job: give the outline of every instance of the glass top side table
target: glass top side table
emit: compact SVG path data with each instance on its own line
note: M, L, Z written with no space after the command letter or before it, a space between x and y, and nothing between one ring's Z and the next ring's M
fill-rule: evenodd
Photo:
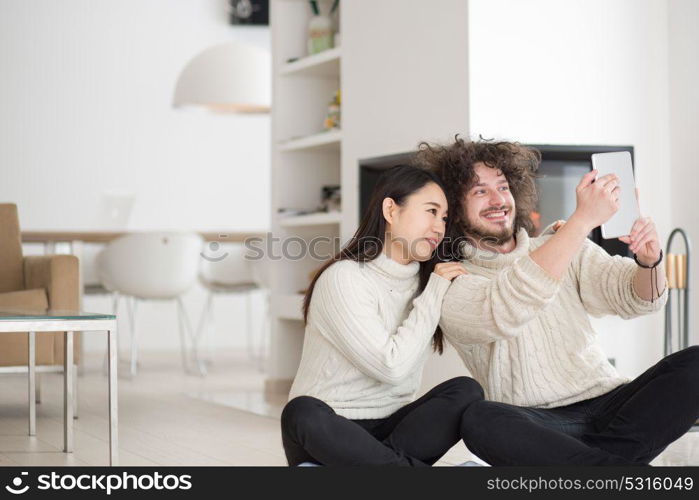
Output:
M34 397L36 380L35 345L36 334L59 331L64 332L64 451L68 453L73 452L73 397L73 379L75 375L73 368L73 332L106 332L108 342L109 439L109 465L118 465L118 425L116 316L111 314L99 314L80 311L58 310L5 309L0 307L0 334L11 332L28 332L28 385L29 407L29 435L36 435L36 402Z

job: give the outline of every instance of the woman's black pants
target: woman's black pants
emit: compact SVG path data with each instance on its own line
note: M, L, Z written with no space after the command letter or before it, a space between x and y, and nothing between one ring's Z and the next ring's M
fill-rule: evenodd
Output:
M473 403L483 399L483 390L476 381L468 377L457 377L440 384L415 401L405 406L386 418L365 420L351 420L338 415L329 405L315 398L307 396L296 397L287 404L283 411L281 421L283 445L289 465L294 466L304 462L313 462L324 465L388 465L425 466L433 464L461 439L461 422L464 411Z

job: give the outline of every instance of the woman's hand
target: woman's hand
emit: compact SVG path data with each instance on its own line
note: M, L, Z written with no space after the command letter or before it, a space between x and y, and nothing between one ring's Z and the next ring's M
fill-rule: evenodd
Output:
M457 277L468 273L460 262L447 262L445 263L440 263L436 264L433 272L441 277L450 281Z

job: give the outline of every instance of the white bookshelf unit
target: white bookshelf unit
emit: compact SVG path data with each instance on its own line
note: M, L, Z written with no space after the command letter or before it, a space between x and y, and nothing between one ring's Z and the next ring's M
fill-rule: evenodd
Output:
M339 153L341 144L342 134L341 130L332 130L317 133L313 135L292 139L279 143L278 147L279 151L285 152L294 151L310 151L312 150L334 152Z
M309 214L285 217L280 217L279 222L279 226L285 228L320 226L335 226L341 223L341 212L329 212L327 213Z
M293 215L278 213L279 209L312 211L320 205L323 186L340 185L341 173L342 129L324 130L323 123L330 103L336 91L341 89L341 48L334 48L308 56L306 46L308 23L313 13L307 0L271 0L273 80L272 136L272 232L277 241L278 250L294 256L285 255L273 265L271 276L272 296L272 336L267 390L286 391L300 359L304 328L301 310L304 292L310 283L311 274L324 263L311 255L296 256L304 251L304 245L320 238L329 243L315 247L318 254L330 255L340 235L341 212L322 212ZM322 13L328 13L332 2L320 0Z
M285 320L302 321L303 318L302 313L302 306L304 295L300 293L295 294L283 294L278 296L276 304L277 317Z
M339 78L340 70L340 65L341 49L338 47L332 49L326 50L320 53L300 58L291 62L283 63L279 70L279 76L297 75L313 77L324 77Z

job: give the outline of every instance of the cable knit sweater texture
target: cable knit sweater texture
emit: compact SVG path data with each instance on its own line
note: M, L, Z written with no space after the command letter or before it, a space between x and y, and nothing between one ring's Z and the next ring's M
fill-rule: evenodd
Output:
M433 273L422 293L417 298L419 262L403 265L382 254L376 259L365 264L346 260L336 262L324 271L317 280L311 301L300 366L290 392L290 399L302 395L313 396L325 402L340 415L352 419L374 419L385 418L412 401L419 386L423 367L431 345L431 339L438 324L442 300L451 282Z
M638 267L632 259L609 255L600 247L588 239L576 254L563 279L557 281L530 258L529 254L554 234L550 229L538 238L530 238L523 228L516 235L516 248L509 254L484 252L469 246L463 263L469 273L454 280L443 301L441 325L447 339L456 349L471 374L485 389L487 399L522 406L547 408L563 406L604 394L629 380L618 374L599 345L588 316L616 315L628 319L657 311L666 303L667 289L653 302L641 299L634 290L633 280Z

